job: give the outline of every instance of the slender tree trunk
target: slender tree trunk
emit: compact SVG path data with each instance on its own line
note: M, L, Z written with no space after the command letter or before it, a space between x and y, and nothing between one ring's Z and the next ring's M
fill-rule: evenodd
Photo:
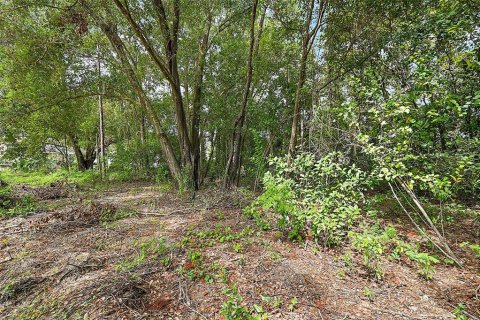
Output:
M143 109L140 113L140 142L142 146L144 153L143 157L144 157L143 161L144 171L147 175L148 174L149 168L149 159L148 152L145 152L146 139L146 121L144 111L143 113Z
M320 0L317 2L314 0L307 0L307 8L306 17L302 32L301 55L299 71L299 77L297 85L294 108L288 152L288 163L291 163L295 153L297 145L297 140L299 121L301 114L303 102L303 90L306 79L306 69L308 56L310 52L319 29L322 23L323 17L326 7L326 0ZM315 9L317 10L318 14L316 15L316 19L313 18ZM311 31L311 26L314 21L316 23Z
M205 169L200 181L200 185L203 185L204 181L207 176L210 169L212 158L213 160L213 156L215 153L215 145L216 136L217 136L215 132L214 131L211 135L210 144L210 151L207 159L206 160Z
M260 38L261 26L259 29L259 34L256 41L255 32L255 28L258 0L254 0L252 8L250 23L250 40L249 53L247 63L247 73L244 86L242 100L239 114L236 119L233 131L230 154L227 161L224 180L224 188L231 188L235 183L240 164L242 136L242 131L246 115L246 109L250 94L251 85L253 74L253 60L256 43ZM261 25L262 25L266 10L262 14Z
M195 82L193 92L193 97L191 117L191 131L190 135L193 153L193 177L195 188L199 188L200 152L200 145L199 130L200 118L201 100L203 79L206 55L209 42L210 28L211 30L212 15L209 11L205 25L204 32L200 42L198 55L196 63L195 78Z
M105 165L106 165L105 160L105 135L104 120L103 97L102 86L99 81L98 90L99 92L98 97L98 101L99 123L99 149L100 151L98 159L99 168L100 170L102 179L104 179L106 170ZM101 79L101 68L99 47L97 43L97 69L99 80Z

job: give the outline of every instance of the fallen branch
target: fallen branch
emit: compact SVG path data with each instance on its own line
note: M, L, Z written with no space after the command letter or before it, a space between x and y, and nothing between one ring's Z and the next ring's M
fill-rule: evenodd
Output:
M442 243L438 244L429 237L426 233L414 220L408 211L403 205L401 201L397 195L391 183L388 183L395 199L399 204L402 209L409 218L419 232L430 241L447 257L455 262L460 268L462 265L461 261L454 255L447 243L433 223L426 212L423 208L414 194L399 178L399 180L403 185L402 187L405 191L405 188L411 192L406 192L412 199L419 208L422 214L427 221L430 228L434 230L435 233L441 242Z

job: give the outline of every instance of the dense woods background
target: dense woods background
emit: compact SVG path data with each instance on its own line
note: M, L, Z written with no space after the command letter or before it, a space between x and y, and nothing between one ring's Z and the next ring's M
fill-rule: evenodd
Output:
M258 184L268 167L268 158L308 152L321 157L333 151L341 152L346 162L365 167L380 166L401 175L413 175L412 180L428 180L439 188L464 196L478 194L479 72L478 24L479 6L475 1L283 1L169 1L130 2L110 1L4 1L2 5L1 92L1 116L2 142L9 146L4 157L23 169L52 168L47 153L55 151L60 157L55 164L85 170L103 166L109 176L123 179L172 178L195 189L207 180L223 180L226 186Z

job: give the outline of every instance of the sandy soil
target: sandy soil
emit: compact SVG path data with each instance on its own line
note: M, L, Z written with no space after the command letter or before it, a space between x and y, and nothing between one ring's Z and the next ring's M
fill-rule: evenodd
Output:
M0 318L27 319L225 319L220 311L231 294L225 289L237 287L241 306L251 309L255 304L268 314L268 319L455 319L454 310L460 302L466 305L466 312L480 318L480 268L477 260L454 243L453 248L466 262L465 268L442 264L436 267L436 273L431 281L424 280L413 265L405 261L396 262L385 259L382 263L385 270L385 280L375 281L361 265L361 257L354 253L351 266L342 261L343 248L325 249L310 242L299 244L286 241L276 230L261 231L252 220L243 215L240 208L247 201L241 196L212 190L200 192L194 200L145 184L127 184L102 192L76 192L65 198L44 200L51 209L25 217L0 221ZM474 236L467 220L446 232L450 240L458 234L458 243ZM129 213L133 210L138 214L114 222L102 223L98 217L106 210ZM396 221L401 232L413 232L401 221Z

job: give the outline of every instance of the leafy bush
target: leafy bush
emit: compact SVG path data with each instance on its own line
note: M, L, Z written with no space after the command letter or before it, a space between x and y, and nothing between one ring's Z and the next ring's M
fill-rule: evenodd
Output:
M354 225L361 213L360 207L365 200L363 192L369 184L368 175L354 165L347 165L347 159L339 153L331 153L317 160L312 154L305 153L298 156L289 164L286 158L274 158L269 162L273 167L272 172L267 173L264 178L264 191L246 211L252 215L253 208L261 207L266 210L270 209L280 215L278 223L280 227L290 229L289 238L298 239L300 231L304 229L310 230L317 239L321 239L328 245L335 245L344 238L348 230Z

